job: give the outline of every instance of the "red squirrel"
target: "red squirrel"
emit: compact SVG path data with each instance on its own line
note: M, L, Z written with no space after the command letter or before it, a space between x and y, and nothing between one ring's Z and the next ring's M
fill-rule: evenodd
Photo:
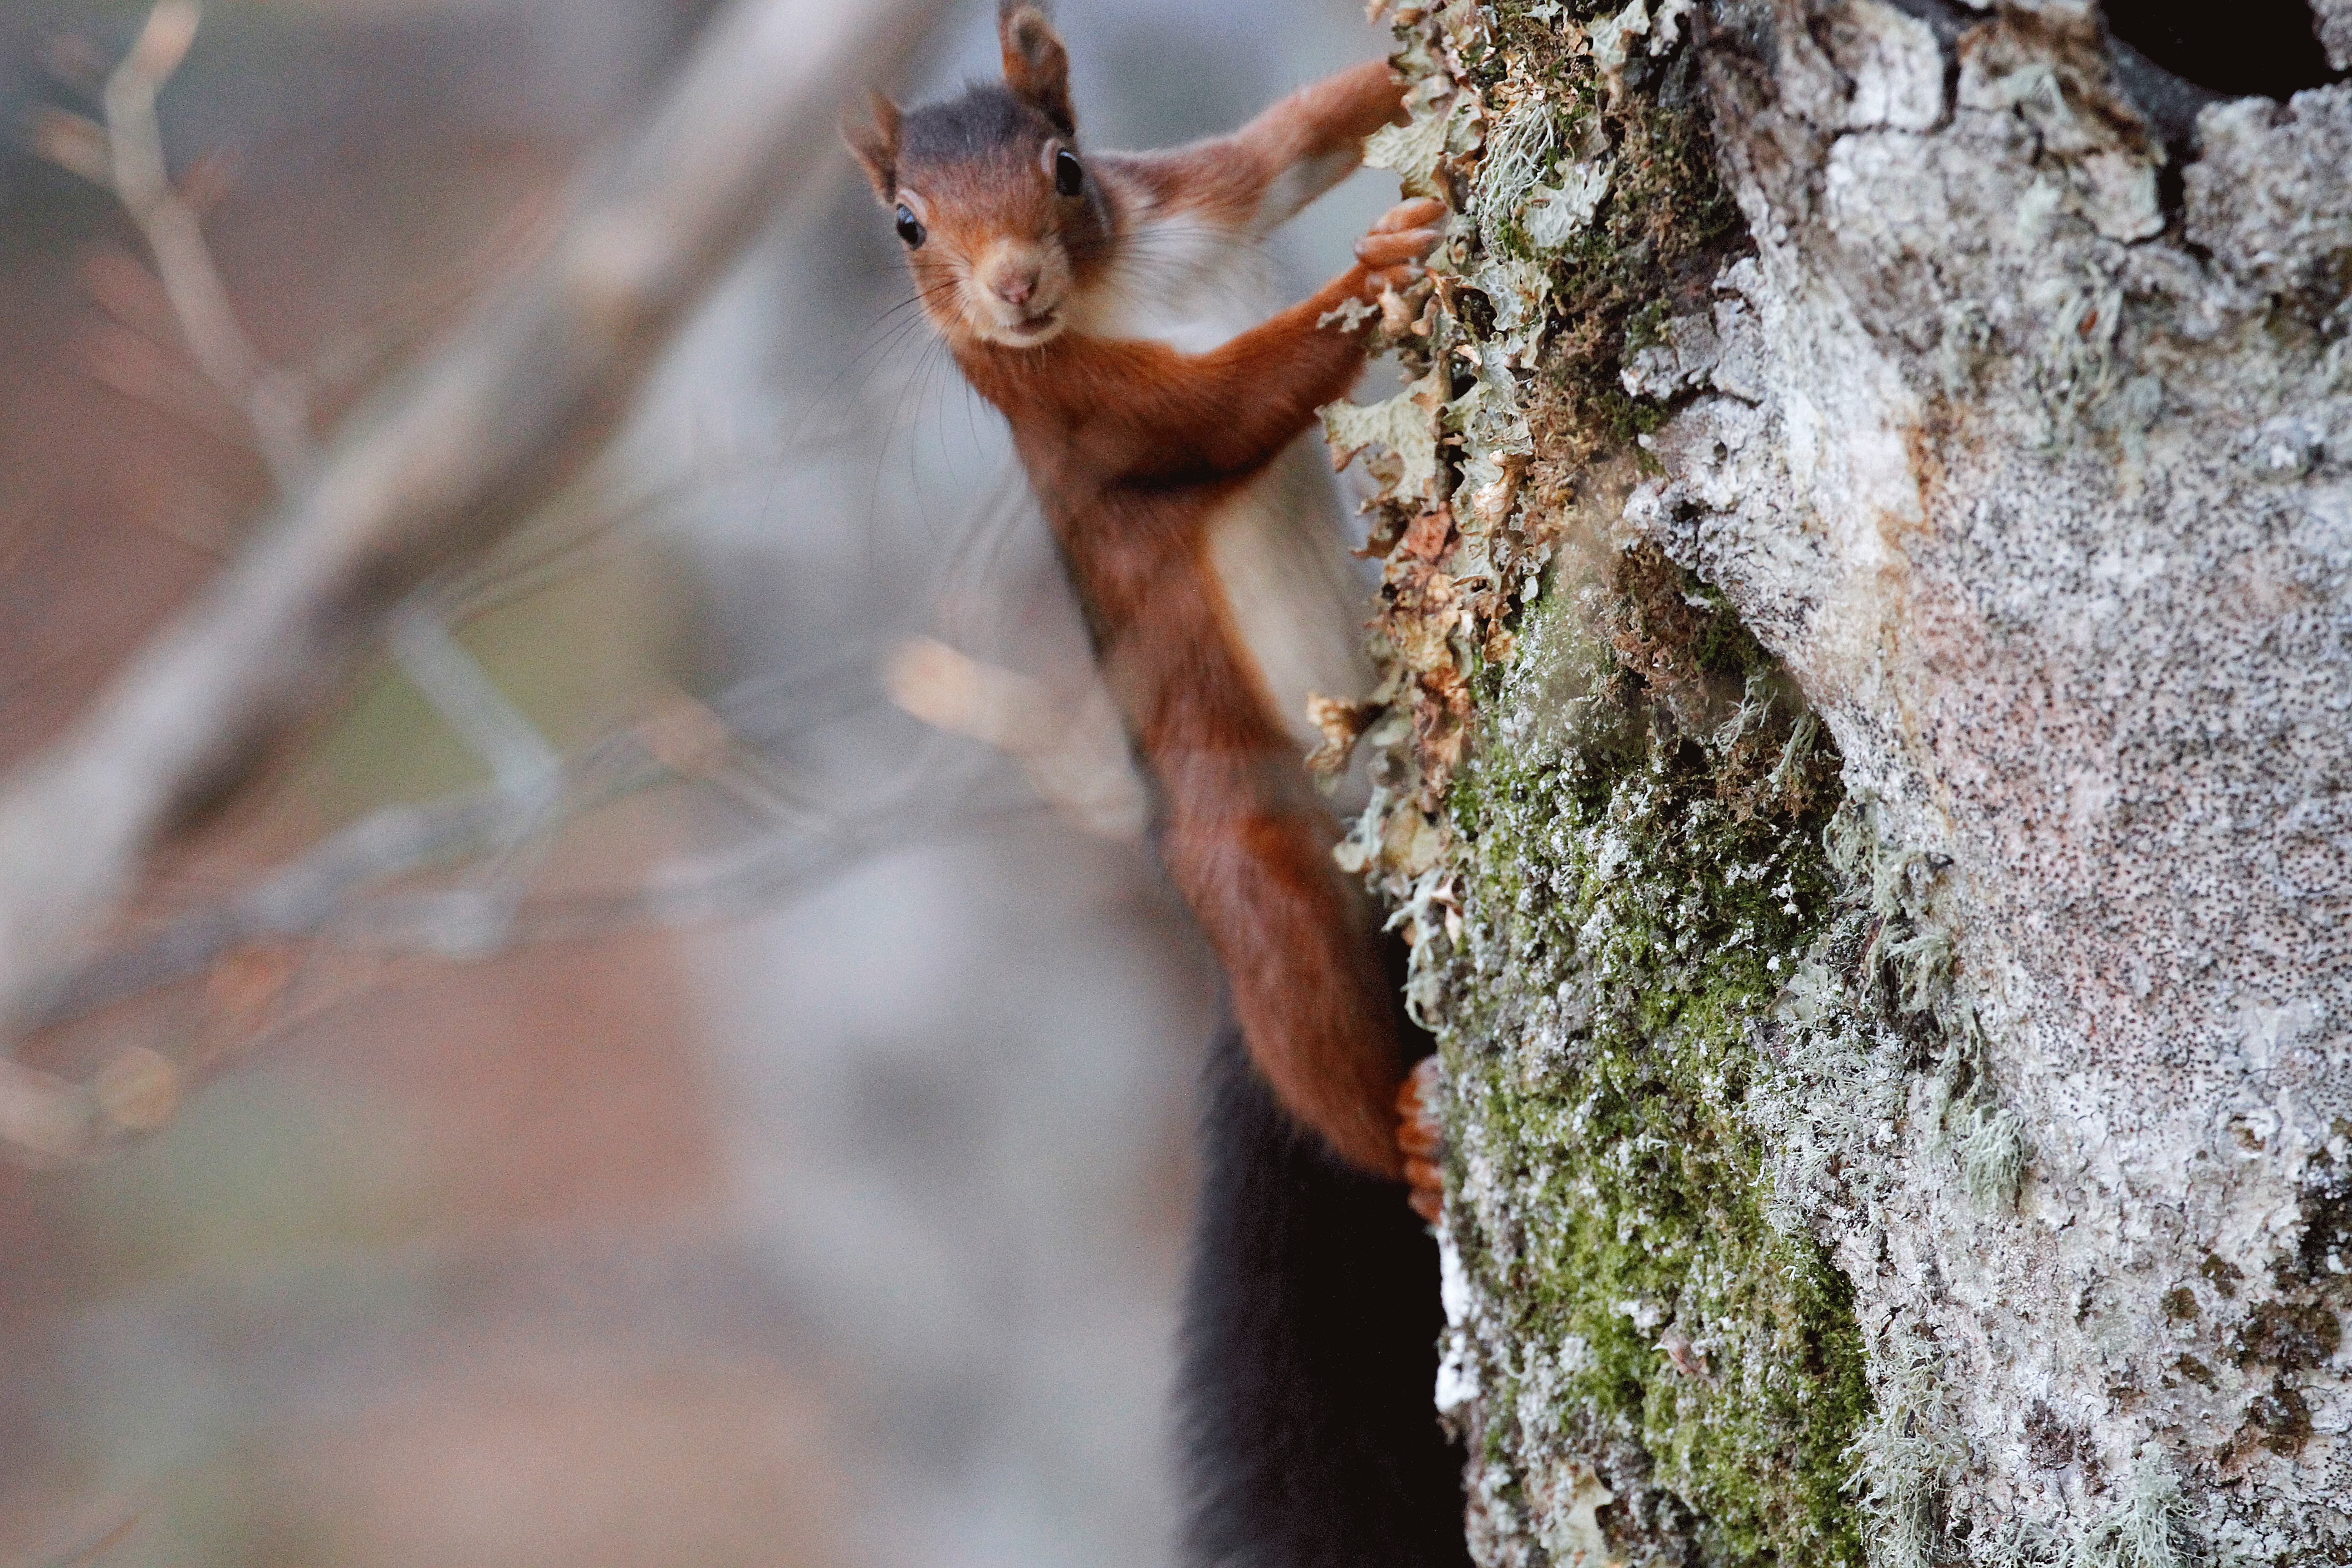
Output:
M1205 313L1251 246L1358 166L1366 134L1402 119L1402 82L1381 64L1362 65L1290 95L1235 132L1164 153L1079 152L1066 50L1034 0L1001 0L1004 82L903 113L884 99L844 132L904 241L922 306L971 385L1003 413L1084 606L1098 658L1160 800L1162 859L1224 966L1237 1021L1211 1048L1202 1122L1202 1193L1186 1287L1179 1398L1190 1561L1204 1568L1467 1568L1460 1457L1430 1406L1441 1323L1435 1246L1412 1213L1437 1218L1437 1144L1404 1069L1407 1034L1371 914L1330 858L1337 830L1273 701L1273 666L1253 657L1213 557L1253 517L1285 517L1290 500L1276 461L1365 364L1367 304L1412 280L1436 237L1437 202L1403 202L1363 237L1353 265L1307 300L1228 337Z
M1249 1054L1286 1110L1353 1168L1390 1181L1408 1176L1398 1113L1403 1070L1395 998L1363 900L1331 862L1336 826L1310 786L1205 552L1217 516L1265 479L1273 461L1356 381L1367 352L1366 305L1416 278L1443 206L1427 199L1398 205L1356 246L1356 263L1306 300L1202 353L1166 342L1173 300L1358 166L1365 135L1402 118L1400 79L1376 61L1296 91L1232 134L1158 153L1080 153L1063 44L1035 4L1007 0L999 14L1005 82L904 113L881 96L844 132L903 240L922 305L971 386L1002 412L1064 557L1130 734L1159 789L1163 861L1221 960ZM1433 1171L1414 1162L1424 1194Z
M1366 357L1368 305L1416 278L1442 206L1427 200L1397 205L1356 246L1356 263L1305 301L1226 338L1199 310L1263 235L1357 167L1366 135L1402 118L1400 79L1375 62L1294 92L1233 134L1158 153L1080 151L1063 45L1034 0L1001 0L1004 83L903 113L883 98L844 132L905 244L920 300L971 384L1001 411L1063 554L1129 735L1157 785L1162 859L1224 966L1239 1028L1217 1038L1206 1072L1201 1201L1187 1280L1180 1390L1189 1560L1206 1568L1467 1568L1459 1453L1432 1409L1439 1311L1434 1243L1413 1215L1437 1217L1436 1144L1403 1066L1407 1036L1371 911L1331 860L1337 827L1317 796L1213 561L1220 530L1286 507L1277 459L1355 380Z

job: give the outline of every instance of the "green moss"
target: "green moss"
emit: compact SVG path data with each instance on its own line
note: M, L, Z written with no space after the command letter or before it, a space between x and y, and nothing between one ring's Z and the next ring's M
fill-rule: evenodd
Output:
M1836 890L1821 837L1837 800L1836 757L1776 667L1732 616L1651 550L1621 557L1610 580L1549 595L1531 615L1483 747L1453 792L1467 917L1444 1043L1457 1100L1458 1157L1479 1164L1475 1189L1509 1196L1507 1220L1461 1205L1455 1243L1520 1356L1517 1369L1487 1369L1487 1447L1522 1456L1601 1442L1646 1457L1648 1501L1621 1496L1601 1517L1613 1538L1633 1546L1651 1529L1696 1541L1709 1563L1859 1564L1864 1560L1844 1456L1872 1408L1848 1284L1808 1237L1785 1235L1767 1220L1768 1151L1743 1107L1760 1071L1754 1030L1831 916ZM1542 1378L1541 1398L1521 1401L1530 1375Z

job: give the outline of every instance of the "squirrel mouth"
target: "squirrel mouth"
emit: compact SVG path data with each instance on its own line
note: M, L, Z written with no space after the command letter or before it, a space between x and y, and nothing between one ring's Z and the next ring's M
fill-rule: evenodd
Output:
M1061 324L1057 310L1051 309L1003 326L998 329L1000 335L1010 342L1025 345L1041 342L1057 331Z

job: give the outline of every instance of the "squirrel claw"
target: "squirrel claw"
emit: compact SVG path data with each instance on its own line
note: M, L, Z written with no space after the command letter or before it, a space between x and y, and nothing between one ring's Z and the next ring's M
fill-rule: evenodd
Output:
M1354 244L1354 253L1365 274L1367 298L1377 298L1383 290L1404 290L1419 280L1425 271L1420 264L1439 243L1443 233L1432 224L1445 212L1443 204L1429 198L1419 198L1396 205Z
M1446 211L1444 204L1433 198L1423 197L1399 202L1375 222L1369 233L1379 234L1427 228Z
M1439 231L1429 226L1404 230L1374 230L1357 241L1353 248L1357 258L1369 268L1381 268L1418 262L1427 256L1441 237Z
M1400 1118L1398 1135L1410 1207L1433 1226L1439 1223L1444 1209L1444 1132L1435 1111L1440 1071L1438 1058L1433 1055L1416 1063L1399 1088L1396 1103Z

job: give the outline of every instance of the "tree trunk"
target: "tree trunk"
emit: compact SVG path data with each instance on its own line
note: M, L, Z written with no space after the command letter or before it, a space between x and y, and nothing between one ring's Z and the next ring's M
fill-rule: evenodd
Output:
M1374 158L1457 210L1430 300L1390 309L1419 381L1391 403L1330 414L1335 446L1372 449L1383 502L1385 706L1333 721L1370 730L1377 798L1346 850L1397 901L1415 945L1412 996L1443 1042L1451 1148L1444 1409L1472 1435L1472 1541L1483 1563L2340 1563L2352 1562L2352 86L2226 100L2156 68L2072 0L2020 0L1977 11L1933 0L1454 4L1395 14L1415 121L1376 140ZM2347 66L2352 11L2323 0L2318 32Z

